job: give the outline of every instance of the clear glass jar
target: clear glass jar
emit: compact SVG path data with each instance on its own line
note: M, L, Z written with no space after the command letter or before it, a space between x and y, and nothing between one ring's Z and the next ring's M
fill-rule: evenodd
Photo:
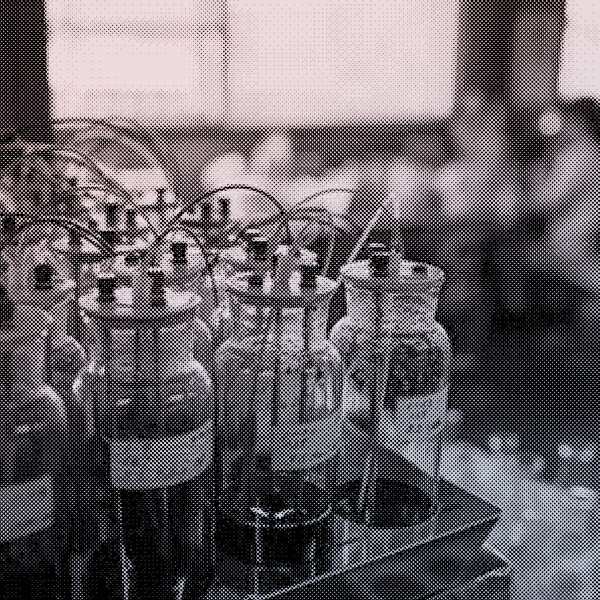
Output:
M0 291L0 409L0 597L17 600L62 600L68 587L68 571L70 512L69 488L67 479L68 427L64 406L56 392L46 385L45 360L49 318L43 311L29 306L13 305L13 310L7 309L6 292L4 288Z
M230 279L228 286L236 327L234 335L217 349L215 360L218 401L216 457L217 479L216 501L217 507L216 545L218 551L248 568L293 568L315 564L329 549L339 454L342 445L341 400L342 369L339 354L326 337L328 302L335 288L334 282L319 277L311 288L296 271L280 289L267 274L263 280L255 274L240 274Z
M358 261L345 266L343 272L349 314L334 326L329 337L339 350L345 366L343 396L344 414L349 440L345 465L345 490L341 489L341 509L350 520L386 527L409 527L426 523L436 514L442 429L447 407L448 376L452 348L444 328L434 320L438 297L443 281L443 273L434 266L400 260L396 253L376 252L368 261Z
M132 598L160 599L201 597L212 580L212 569L209 506L213 444L212 385L206 369L193 358L194 326L197 298L193 294L174 291L154 283L149 298L136 299L131 288L114 289L114 275L99 278L100 291L83 297L80 304L89 321L90 359L75 383L75 393L87 417L88 425L81 474L83 499L82 524L87 581L85 585L88 597L99 598L117 594L126 585ZM121 582L121 569L126 569L129 575ZM113 581L108 576L109 569L114 574Z
M247 231L244 240L240 244L223 249L219 254L219 259L214 270L218 289L225 291L227 279L237 274L257 270L264 272L269 269L273 269L278 257L286 257L291 247L283 244L278 245L272 255L269 254L269 243L266 237L261 237L258 230L251 229ZM213 311L208 321L216 339L222 342L234 335L237 327L235 320L235 315L230 304L227 294L219 295L219 303ZM316 254L301 247L299 260L307 264L316 261Z
M188 249L187 244L183 243L184 248L177 246L169 252L165 253L156 261L159 269L165 274L166 284L174 290L178 290L195 293L199 298L194 325L195 331L194 356L211 374L214 351L213 334L207 322L215 306L214 296L209 276L202 277L202 270L206 267L200 248ZM116 276L117 287L132 287L134 279L139 279L140 275L145 278L145 272L150 264L150 260L142 253L135 251L118 257L110 269ZM148 280L148 289L150 284Z
M86 355L82 346L68 333L75 315L75 285L73 281L64 278L48 263L39 263L18 282L12 281L16 284L10 293L18 303L37 307L47 312L51 319L49 326L47 366L47 382L59 395L64 402L70 422L73 403L72 386L76 376L85 363Z

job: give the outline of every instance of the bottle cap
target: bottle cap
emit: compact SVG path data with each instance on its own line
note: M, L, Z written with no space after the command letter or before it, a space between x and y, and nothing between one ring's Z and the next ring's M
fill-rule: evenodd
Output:
M73 248L77 248L81 246L81 236L79 232L75 230L71 229L68 232L68 242L70 247Z
M151 268L147 272L152 281L150 291L150 300L151 306L166 306L166 298L165 289L166 279L164 271L159 268Z
M98 291L98 303L109 303L115 301L115 296L114 294L116 286L116 279L114 273L105 273L98 275L97 281Z
M220 204L221 216L223 220L228 220L230 215L230 203L229 199L225 198L221 198L220 200Z
M371 255L370 260L370 267L372 276L378 278L382 278L387 277L389 273L390 253L386 251L387 252L375 252Z
M37 265L33 270L34 280L34 290L47 290L52 289L52 278L54 274L54 270L52 266L46 263Z
M172 260L173 264L177 264L181 265L183 264L187 264L187 242L172 242L171 245Z
M249 243L248 251L251 258L261 261L267 260L268 246L268 239L264 237L258 236L252 238Z
M105 205L106 222L109 227L115 227L117 222L117 216L118 204L115 202L107 202Z
M301 273L300 286L302 288L317 288L317 278L319 271L318 265L313 263L309 264L304 264L300 265L300 275Z
M249 275L248 279L248 283L249 287L254 288L259 288L263 286L263 278L261 274L254 272Z
M113 246L117 244L119 236L118 232L114 230L106 229L108 230L100 230L99 234L102 240L106 242L109 246Z
M125 255L124 260L125 265L130 266L136 265L139 261L139 257L138 253L134 252L129 252L129 253Z
M12 239L16 234L17 227L17 223L15 217L11 215L7 215L3 217L2 226L3 235L8 239Z

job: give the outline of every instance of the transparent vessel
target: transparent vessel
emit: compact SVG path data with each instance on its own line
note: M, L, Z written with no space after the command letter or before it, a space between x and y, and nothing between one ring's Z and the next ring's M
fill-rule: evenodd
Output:
M214 272L218 289L225 291L227 279L239 273L245 273L254 271L265 272L269 270L274 271L277 261L281 258L285 259L289 258L301 261L305 264L310 264L316 261L316 254L303 248L295 250L297 257L288 257L291 246L283 244L273 244L256 229L247 229L244 234L239 244L221 250L219 254L219 260L215 266ZM227 294L220 294L218 304L212 312L209 322L216 338L221 343L233 335L237 327L235 320L236 316L233 311Z
M140 277L146 278L146 273L152 262L164 273L166 284L173 290L192 292L198 296L196 315L194 322L195 333L194 350L194 356L211 374L214 351L213 333L207 323L216 304L214 291L218 288L213 288L210 276L202 274L206 267L206 262L199 248L189 248L186 242L174 242L171 246L171 251L163 254L153 261L144 251L135 251L119 256L110 270L115 273L117 286L122 287L137 285ZM147 279L146 288L150 288L150 281Z
M211 521L209 507L213 438L213 407L212 384L204 367L193 358L194 331L197 297L190 293L176 292L164 286L164 273L151 269L152 281L148 296L138 296L132 288L115 288L114 274L99 277L99 291L82 297L81 306L89 322L90 359L75 383L75 392L87 417L88 426L81 468L82 494L80 555L87 579L82 584L89 598L120 598L126 592L129 599L199 598L212 581Z
M45 350L50 320L46 314L34 307L15 305L8 299L5 288L0 287L0 570L0 597L13 600L62 600L68 598L68 563L70 519L66 466L68 447L68 424L63 404L56 392L45 384Z
M86 355L82 346L69 334L75 313L75 286L74 282L61 276L47 260L43 260L28 270L24 269L20 278L13 277L11 295L18 303L37 307L45 311L50 317L46 367L48 384L56 391L64 402L70 422L75 415L71 415L73 408L72 386L76 376L85 363Z
M345 365L343 396L344 416L349 441L345 455L345 482L340 488L339 510L349 520L378 527L411 527L427 523L436 514L442 429L447 407L448 376L451 348L447 334L435 318L438 297L443 281L443 273L437 267L402 260L395 252L374 252L369 260L353 262L342 268L349 314L332 328L330 338L339 350Z
M339 455L342 441L341 398L342 369L339 354L326 337L327 305L335 288L335 282L316 276L316 267L306 266L299 272L280 269L273 279L269 272L237 274L228 283L232 308L237 313L235 334L218 348L215 359L218 396L216 459L217 478L216 501L217 507L216 548L226 565L232 559L254 574L263 569L310 569L331 547L331 531ZM226 566L224 577L236 570Z

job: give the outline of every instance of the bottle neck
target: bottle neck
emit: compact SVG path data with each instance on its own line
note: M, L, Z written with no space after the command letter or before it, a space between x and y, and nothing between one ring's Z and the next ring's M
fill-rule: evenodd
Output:
M361 328L375 332L389 333L419 330L427 330L435 327L435 317L438 299L437 295L429 292L414 292L362 289L346 283L346 292L348 315L354 324Z

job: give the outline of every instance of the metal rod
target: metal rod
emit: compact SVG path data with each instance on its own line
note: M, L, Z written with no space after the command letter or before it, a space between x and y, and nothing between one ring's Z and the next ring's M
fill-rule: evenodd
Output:
M355 245L346 262L350 263L354 261L368 238L373 228L376 224L385 210L391 202L393 198L387 198L379 207L367 225L363 233ZM336 280L336 290L343 282L343 276L341 273Z
M387 373L389 369L389 359L387 356L382 370L376 369L370 379L369 434L368 442L369 450L357 503L357 513L366 520L369 507L372 502L376 501L377 483L379 467L377 460L377 440L379 433L380 420L381 416L380 405L383 401L387 379ZM382 292L378 288L373 291L375 308L375 336L374 345L377 351L382 350L383 333L382 329L383 317Z

